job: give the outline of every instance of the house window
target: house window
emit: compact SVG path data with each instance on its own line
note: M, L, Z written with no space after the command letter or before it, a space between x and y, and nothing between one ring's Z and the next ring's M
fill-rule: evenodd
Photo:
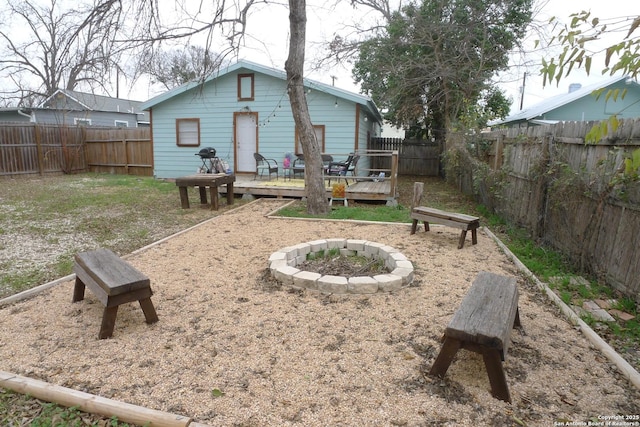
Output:
M91 119L79 118L74 118L74 125L81 126L91 126Z
M200 146L200 119L196 118L192 118L190 119L176 119L176 138L178 146Z
M321 152L325 153L325 125L313 125L314 130ZM301 154L303 153L297 129L296 130L296 139L295 154Z
M238 101L254 101L254 74L238 74L238 94Z
M129 125L128 121L116 120L115 121L115 127L120 128L129 127Z

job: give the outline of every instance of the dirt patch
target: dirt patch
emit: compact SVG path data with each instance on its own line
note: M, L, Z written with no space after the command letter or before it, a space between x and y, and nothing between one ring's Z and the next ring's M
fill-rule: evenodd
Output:
M370 259L359 256L332 256L328 255L308 259L295 267L300 270L314 272L323 275L329 275L342 276L348 278L360 276L372 276L389 272L385 269L383 261L376 259Z

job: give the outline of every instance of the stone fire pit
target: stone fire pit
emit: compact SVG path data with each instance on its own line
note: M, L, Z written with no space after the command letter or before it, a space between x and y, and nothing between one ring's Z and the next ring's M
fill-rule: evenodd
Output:
M282 284L293 288L315 290L323 293L346 294L369 294L389 292L395 291L407 286L413 281L414 271L412 263L401 253L393 247L379 243L362 240L332 238L303 243L293 246L283 248L269 256L269 266L272 276ZM317 254L335 249L339 250L341 256L351 256L355 255L373 259L382 260L388 273L370 276L347 277L334 275L323 275L314 272L302 270L296 267L305 262L309 254Z

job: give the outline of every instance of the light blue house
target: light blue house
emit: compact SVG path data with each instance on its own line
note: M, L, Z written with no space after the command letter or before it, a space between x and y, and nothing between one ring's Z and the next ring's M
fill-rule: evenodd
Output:
M564 121L597 121L608 120L611 116L615 115L620 119L640 118L640 85L634 80L626 76L618 76L589 86L571 85L568 93L555 96L516 113L502 120L491 124L493 126L524 127L535 125L555 124Z
M286 72L245 61L240 62L222 69L202 83L188 83L144 102L141 107L149 112L154 154L154 175L158 178L172 178L194 174L201 165L200 158L195 155L202 149L213 146L218 157L227 162L236 174L256 174L254 153L258 152L267 158L274 158L281 165L286 153L296 154L302 152L298 139L287 92ZM380 135L382 124L381 114L370 98L311 80L305 80L306 97L312 121L323 153L336 154L336 160L342 160L348 153L368 148L369 138Z

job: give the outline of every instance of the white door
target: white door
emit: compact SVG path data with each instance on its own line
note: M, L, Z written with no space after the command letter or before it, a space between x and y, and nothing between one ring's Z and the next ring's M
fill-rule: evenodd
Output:
M253 154L258 151L257 136L257 126L258 118L257 113L234 113L235 131L235 146L236 160L235 171L250 173L256 171L256 166Z

